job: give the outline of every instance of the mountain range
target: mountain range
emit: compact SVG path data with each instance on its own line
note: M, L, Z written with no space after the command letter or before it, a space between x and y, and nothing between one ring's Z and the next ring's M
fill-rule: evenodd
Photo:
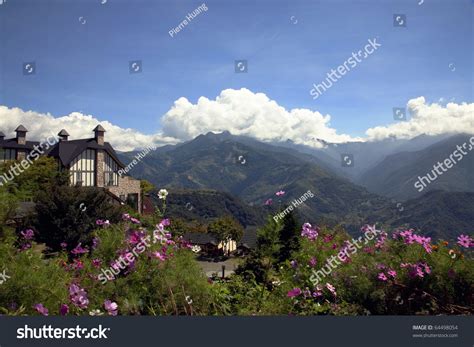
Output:
M425 173L436 161L444 159L455 143L462 144L466 137L461 135L436 137L422 136L411 140L390 140L379 143L350 143L342 145L324 144L326 148L316 149L291 143L266 143L225 132L220 134L210 133L181 144L161 147L150 153L135 166L130 174L137 178L149 180L158 188L167 188L170 192L170 206L175 205L174 214L190 219L211 219L223 214L233 214L243 225L263 225L266 215L272 216L309 190L315 195L294 209L301 220L317 224L342 225L351 233L357 233L363 224L377 222L392 228L404 226L417 228L421 231L434 237L451 238L461 232L471 232L472 228L474 195L470 178L472 159L467 155L453 173L447 172L439 183L427 189L428 194L418 193L410 180ZM342 153L352 153L355 163L353 167L342 167L340 157ZM119 154L125 164L133 160L135 152ZM282 189L286 194L278 198L274 193ZM270 198L274 201L271 206L264 206L264 202Z

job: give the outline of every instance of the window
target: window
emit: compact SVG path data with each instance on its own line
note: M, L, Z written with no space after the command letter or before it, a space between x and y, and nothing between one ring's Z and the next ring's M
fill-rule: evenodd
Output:
M138 194L128 194L127 200L127 204L133 208L138 211Z
M104 182L105 186L118 186L118 173L119 168L117 163L109 154L105 152L104 155Z
M0 148L0 162L3 162L12 160L16 160L17 156L17 151L14 149L6 149Z
M95 150L89 149L83 151L80 155L73 160L70 166L71 180L71 185L91 186L95 186L96 154Z

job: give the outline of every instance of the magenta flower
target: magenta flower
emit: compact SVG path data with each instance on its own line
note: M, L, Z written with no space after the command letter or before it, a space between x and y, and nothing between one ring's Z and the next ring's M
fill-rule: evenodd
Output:
M32 229L28 229L26 230L21 232L21 234L25 240L29 240L33 239L34 235L34 231Z
M64 304L61 304L60 307L59 311L61 316L67 315L69 311L69 309L68 305Z
M141 224L141 223L138 219L131 217L130 220L133 224Z
M104 303L104 307L107 311L109 315L114 316L116 316L118 312L118 304L109 300L105 300Z
M170 218L165 218L167 219L164 219L159 223L165 227L170 225L171 223L169 219Z
M313 257L309 260L309 264L311 267L315 267L317 263L317 261L315 257Z
M130 214L126 213L122 215L122 220L126 221L130 220L131 217Z
M269 199L266 200L264 204L264 205L268 206L272 205L273 201L270 197Z
M93 266L97 268L99 268L101 265L101 260L99 259L93 259L92 262Z
M88 250L87 249L82 247L80 242L71 252L72 254L77 255L83 254L88 252Z
M311 241L315 241L318 236L319 232L319 228L318 227L314 228L308 223L304 223L302 227L302 229L301 236L306 238L310 240Z
M474 241L471 237L467 235L462 234L456 239L458 240L457 243L461 246L467 248L474 247Z
M166 259L166 258L165 254L163 254L158 251L156 252L155 253L154 251L153 256L156 258L162 261L165 261Z
M387 279L386 275L382 272L380 273L379 273L377 277L378 277L379 280L383 281L387 281Z
M287 297L293 298L291 297L295 297L301 295L302 291L300 288L295 288L293 289L289 291L288 290Z
M392 277L393 278L395 278L397 276L397 272L395 270L391 269L388 271L388 275Z
M38 303L40 304L36 304L34 307L37 311L38 312L44 316L48 316L49 314L49 312L47 308L42 305L44 304Z
M277 192L276 191L275 195L281 197L279 196L283 196L285 193L286 192L281 190Z
M87 292L76 284L72 283L69 288L70 299L73 304L78 307L82 309L87 308L89 301L87 297Z

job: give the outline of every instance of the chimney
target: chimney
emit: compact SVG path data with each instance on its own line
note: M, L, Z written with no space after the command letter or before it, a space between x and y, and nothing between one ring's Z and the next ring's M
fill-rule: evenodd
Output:
M0 141L3 141L5 137L5 134L4 133L0 131Z
M63 129L58 133L58 137L60 138L60 141L68 141L68 137L70 136L68 132L64 129Z
M99 124L93 131L95 132L95 139L99 145L104 145L104 134L106 130Z
M16 134L17 143L20 144L25 145L26 143L26 132L28 132L28 131L23 125L19 125L16 130L15 129L17 136Z

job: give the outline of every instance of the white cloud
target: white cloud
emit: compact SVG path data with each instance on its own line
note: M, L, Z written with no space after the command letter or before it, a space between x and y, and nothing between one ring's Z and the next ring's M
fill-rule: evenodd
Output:
M474 103L468 104L466 103L458 104L451 102L444 107L437 103L427 104L424 96L409 100L407 107L411 114L411 118L407 121L400 122L386 126L381 126L368 129L366 132L368 140L379 140L390 137L410 139L421 134L433 135L437 135L449 133L463 133L474 134Z
M43 114L32 111L24 111L18 108L9 108L4 106L0 106L0 131L3 131L7 137L15 137L14 130L19 124L23 124L28 130L27 139L36 141L46 139L48 136L55 135L63 128L67 130L70 135L70 140L76 139L89 138L94 136L92 130L100 123L106 130L106 141L110 142L114 148L120 151L130 151L134 149L147 147L152 144L160 145L177 143L178 140L161 136L161 134L151 135L146 135L129 128L125 129L113 124L108 121L101 121L91 115L87 115L77 112L73 112L68 115L56 118L49 114Z
M88 138L93 136L92 130L99 123L107 130L106 138L117 150L126 151L145 147L151 144L157 145L172 144L188 140L211 131L216 132L229 131L235 135L244 135L264 141L285 141L289 139L296 143L319 147L324 145L314 139L320 139L327 142L340 143L351 141L373 141L390 137L405 138L412 138L421 134L436 135L446 133L474 133L474 104L458 104L450 102L445 106L437 104L427 104L423 97L412 99L407 103L412 117L407 121L367 129L365 138L355 138L345 134L339 134L330 125L331 116L307 109L297 109L287 110L262 93L254 93L246 89L235 90L226 88L214 101L201 96L195 105L183 97L175 101L174 105L161 119L163 131L152 135L145 135L136 130L122 128L107 121L102 121L92 116L74 112L68 115L56 118L51 115L0 106L0 129L8 136L14 136L13 131L21 123L29 129L28 138L40 140L64 128L71 134L71 139Z
M314 138L337 143L361 140L344 134L338 134L336 129L330 127L331 116L307 109L293 109L289 111L282 107L262 93L254 93L244 88L239 90L227 89L222 91L220 95L214 100L210 100L202 96L195 105L183 97L174 102L174 106L166 113L162 119L163 130L165 134L185 140L191 139L202 133L228 131L235 135L243 135L266 141L285 141L289 139L299 144L318 145Z

